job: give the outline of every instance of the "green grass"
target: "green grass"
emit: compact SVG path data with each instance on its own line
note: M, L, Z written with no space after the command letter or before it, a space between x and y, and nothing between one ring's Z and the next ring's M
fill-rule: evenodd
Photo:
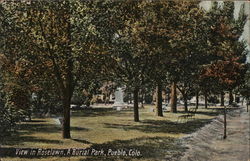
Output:
M150 106L146 106L144 109L140 109L140 122L133 122L133 111L116 111L109 108L95 108L82 111L73 111L71 119L71 135L72 139L61 139L61 127L55 124L55 120L52 118L34 118L32 122L21 122L18 132L2 140L2 147L41 148L87 148L87 147L107 150L108 149L128 149L135 148L141 152L142 157L124 157L112 156L106 157L102 156L76 157L71 157L70 160L150 160L159 160L173 157L178 158L185 149L181 146L178 141L179 138L195 131L209 122L217 115L220 109L214 110L211 108L198 110L194 120L189 120L186 122L177 122L179 116L184 114L182 110L176 114L165 112L163 117L156 117L154 112L149 112ZM37 160L68 160L68 158L48 157L50 158L35 158ZM34 160L34 158L17 158L6 157L1 160Z

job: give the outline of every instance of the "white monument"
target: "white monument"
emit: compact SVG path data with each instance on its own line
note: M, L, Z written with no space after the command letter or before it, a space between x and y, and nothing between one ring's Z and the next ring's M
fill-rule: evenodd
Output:
M117 88L115 92L115 100L113 105L113 109L114 108L119 111L124 107L125 107L125 105L123 99L123 93L122 88Z

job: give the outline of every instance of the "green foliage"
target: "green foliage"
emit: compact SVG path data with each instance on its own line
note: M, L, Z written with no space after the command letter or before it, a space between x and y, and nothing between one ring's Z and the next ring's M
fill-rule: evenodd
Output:
M12 117L8 110L2 106L1 108L0 106L0 136L2 137L8 134L15 125L15 121L16 120L12 119Z
M249 100L250 100L250 64L246 64L248 65L247 68L248 69L245 75L244 82L239 88L239 93L244 97Z
M0 137L3 137L8 135L12 132L15 131L16 127L17 127L16 123L25 119L26 115L26 111L12 107L9 105L5 106L1 106L0 109Z
M213 93L219 89L231 90L244 83L243 79L247 69L245 63L247 50L245 42L240 42L239 39L243 31L247 16L244 13L244 6L241 7L238 19L234 19L234 2L224 2L223 8L218 6L218 2L214 2L210 11L206 12L200 8L198 1L167 1L163 0L155 1L136 1L130 0L120 1L106 0L86 1L76 0L48 1L38 0L30 3L22 2L6 2L0 4L0 35L5 38L0 40L1 96L9 109L25 110L28 114L32 106L33 112L46 111L58 111L69 108L71 101L78 104L89 104L94 94L99 93L98 89L106 82L111 81L120 86L126 86L129 92L135 89L141 89L143 93L151 93L152 87L159 83L167 84L173 81L178 82L178 87L184 97L192 96L197 88L205 93ZM110 96L112 89L102 89L106 97ZM30 100L32 93L37 95L36 100ZM143 96L150 102L150 95ZM248 90L248 84L244 87Z
M234 2L224 2L223 7L219 7L215 1L212 9L206 14L209 18L209 23L211 26L211 31L213 38L211 37L209 41L214 47L210 51L211 55L214 55L216 59L212 63L205 66L200 80L213 80L214 84L209 85L205 83L204 87L206 86L210 88L212 86L217 87L221 90L231 90L243 83L244 75L246 71L246 65L245 63L247 51L246 50L246 45L244 41L238 41L243 32L247 17L244 13L244 6L242 6L238 19L234 19ZM200 81L203 82L210 83L206 81ZM211 78L204 78L209 77Z
M60 110L64 109L64 137L70 137L69 129L70 109L70 102L76 86L80 78L86 78L88 83L95 78L97 72L95 71L103 65L97 61L103 59L102 55L103 53L101 43L97 41L100 35L96 29L95 25L100 23L91 20L97 12L91 13L91 2L71 1L64 0L59 2L53 1L32 1L31 3L21 2L7 2L2 4L7 14L0 15L4 20L5 24L1 26L1 34L2 29L8 33L5 37L7 41L0 43L5 45L1 50L1 62L3 65L5 81L5 85L13 83L13 78L18 80L18 82L24 82L25 85L16 84L22 88L14 88L10 85L9 91L14 91L9 93L7 100L8 105L14 106L29 107L29 98L33 92L39 95L38 100L33 101L33 107L37 111L43 108L42 110L53 109L49 103L45 103L51 101L56 102L60 101L63 106ZM99 3L92 6L100 9ZM19 89L24 89L23 96L21 93ZM85 20L80 22L77 16ZM79 9L83 11L84 15L79 13ZM45 89L48 94L40 92Z

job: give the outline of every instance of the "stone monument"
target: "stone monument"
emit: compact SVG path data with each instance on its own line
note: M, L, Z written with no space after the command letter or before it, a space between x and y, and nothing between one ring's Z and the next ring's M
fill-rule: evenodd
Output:
M115 92L115 100L113 106L113 108L119 111L124 107L125 107L125 105L123 99L123 93L122 88L117 88Z

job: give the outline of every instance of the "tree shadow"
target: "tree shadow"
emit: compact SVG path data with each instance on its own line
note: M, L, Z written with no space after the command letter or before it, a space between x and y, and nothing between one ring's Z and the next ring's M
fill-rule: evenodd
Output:
M1 139L0 143L3 145L21 145L25 142L38 142L42 144L43 143L58 144L63 143L59 140L57 140L43 139L38 137L32 136L29 135L40 133L45 134L43 135L54 133L61 133L62 129L61 126L50 124L39 123L35 122L36 123L24 122L20 123L22 124L18 124L18 130L12 132L11 135L5 136L5 137ZM71 130L74 131L87 131L90 129L79 127L77 127L71 126ZM41 122L45 122L47 121L43 121ZM28 135L30 136L25 136Z
M19 130L26 131L30 134L39 132L40 134L40 132L43 133L56 133L61 130L61 127L55 124L56 125L50 124L44 124L38 123L32 124L34 123L30 124L26 123L21 123L23 124L19 124L18 127Z
M142 158L150 161L163 160L167 158L171 158L172 160L180 158L185 150L185 149L180 143L178 140L170 137L140 137L142 138L138 138L129 140L117 140L110 142L109 142L102 144L94 144L89 148L98 150L103 149L107 155L108 153L109 150L115 151L118 150L122 150L126 152L127 156L120 155L112 156L108 155L109 156L89 156L85 159L80 160L83 161L95 161L106 160L113 161L120 160L129 161L133 159L138 159ZM133 152L135 152L135 154L140 154L137 156L132 156Z
M42 122L47 122L44 120L35 120L31 119L33 120L25 120L21 122L39 122L37 123Z
M81 161L95 161L106 160L111 161L122 160L129 161L132 159L139 159L141 158L152 161L165 160L163 159L171 158L171 160L177 160L182 156L185 149L178 140L170 137L140 137L142 138L138 138L129 140L117 140L101 144L94 144L89 147L90 151L90 154L85 159L81 159ZM92 149L99 150L104 150L105 154L110 154L107 152L111 150L114 151L118 150L122 151L122 150L126 152L126 155L117 155L95 156L91 153ZM2 153L0 156L3 157L17 157L15 154L15 148L0 148L0 152L5 150L5 154ZM24 156L19 156L22 158L43 158L52 157L50 156L46 156L26 155ZM84 141L82 140L77 140L76 138L76 141ZM60 156L63 157L70 157L66 155L67 156ZM133 154L137 154L136 156Z
M85 144L92 144L92 143L86 140L78 139L71 139L77 142L79 142Z
M207 111L202 111L200 110L201 108L196 109L198 110L194 113L198 114L210 116L216 116L222 114L223 114L224 110L224 107L219 107L213 108L210 107L206 108L202 108L204 110L204 109ZM237 109L238 108L231 107L227 107L227 111L233 111ZM178 113L185 114L187 114L187 112L183 111L178 111Z
M61 131L62 129L63 128L59 125L55 124L44 124L34 123L36 124L32 123L33 124L25 123L21 123L23 124L19 124L18 127L19 130L25 131L30 134L38 132L41 133L57 133ZM71 130L76 131L88 131L88 129L87 128L77 127L71 126ZM45 120L44 122L46 122Z
M216 116L220 114L221 112L219 110L215 110L211 109L212 110L207 109L210 111L200 111L198 110L194 113L197 114L198 114L210 116ZM188 112L183 111L179 111L176 113L183 114L187 114ZM169 111L168 113L170 113Z
M204 115L211 116L216 116L222 113L220 112L222 111L217 110L219 111L215 110L217 111L209 111L211 112L205 111L196 111L196 114Z
M17 130L12 132L11 135L4 137L3 141L0 142L4 145L23 145L24 142L36 142L52 144L57 144L62 143L58 140L50 140L39 138L40 137L31 136L30 135L38 133L44 133L45 136L47 132L48 134L53 133L58 133L61 129L59 126L50 124L46 124L42 123L47 121L42 121L39 123L41 121L36 121L34 123L28 122L22 122L22 123L17 125ZM28 135L30 136L26 136L27 135Z
M45 139L40 138L32 136L23 136L19 134L15 134L10 137L6 137L3 142L2 144L5 145L23 145L24 142L31 142L38 143L38 142L42 144L59 144L63 142L59 140Z
M73 126L70 127L71 131L89 131L89 129L80 127L71 127Z
M162 133L181 134L179 133L189 134L196 131L198 129L202 127L212 121L211 119L197 119L183 123L179 123L173 122L166 120L147 120L141 121L141 124L139 125L133 125L115 124L105 123L105 126L108 128L116 128L126 130L136 130L141 131L147 133L154 133L159 132L157 133Z
M115 109L109 108L94 108L90 109L84 109L80 111L72 111L72 116L75 117L96 117L101 116L112 115L117 114L117 111L113 110Z

